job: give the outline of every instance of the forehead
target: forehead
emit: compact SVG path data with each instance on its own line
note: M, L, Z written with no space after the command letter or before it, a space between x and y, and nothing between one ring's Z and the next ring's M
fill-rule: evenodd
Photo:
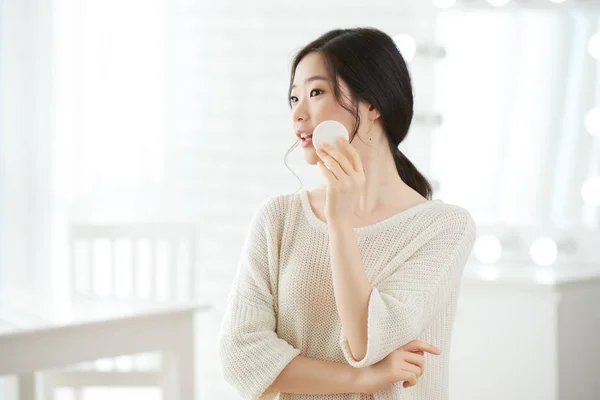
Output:
M299 63L296 69L295 74L294 80L293 84L298 85L302 85L305 79L310 77L314 75L320 75L328 78L328 75L322 55L316 52L312 52L304 57Z

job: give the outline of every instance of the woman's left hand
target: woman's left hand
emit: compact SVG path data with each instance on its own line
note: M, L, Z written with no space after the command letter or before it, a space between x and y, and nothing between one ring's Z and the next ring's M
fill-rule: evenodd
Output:
M327 182L325 210L325 216L329 225L336 226L348 224L357 208L360 196L364 189L364 185L366 180L361 160L359 154L349 142L343 138L339 138L337 142L341 145L337 148L325 143L316 152L323 161L318 163L319 167ZM348 158L344 153L348 153Z

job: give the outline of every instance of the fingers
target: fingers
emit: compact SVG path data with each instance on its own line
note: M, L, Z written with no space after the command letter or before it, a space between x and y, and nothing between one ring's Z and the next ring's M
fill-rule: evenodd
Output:
M400 348L406 351L413 352L421 351L436 355L441 354L441 351L435 347L419 340L413 340Z
M402 366L403 371L411 372L415 374L417 378L421 377L423 373L423 367L415 364L408 361L405 361Z
M418 381L417 375L414 373L409 371L405 371L401 380L402 382L403 380L405 385L407 382L409 386L405 386L408 387L413 386L417 384L417 379Z
M435 347L419 340L414 340L396 350L400 351L398 355L400 363L396 365L399 370L398 372L401 377L398 381L403 381L403 387L406 388L414 386L417 384L417 380L423 375L425 362L424 355L425 352L436 355L441 354L441 351Z
M416 385L418 379L423 375L424 365L424 357L420 355L402 350L398 349L395 353L392 353L393 360L392 367L393 374L396 382L404 381L404 387L408 387Z
M317 150L318 155L333 169L335 174L339 178L340 172L344 172L347 175L351 175L355 172L352 166L346 157L342 154L335 148L331 146L326 143L324 143L322 148L318 149Z
M422 370L424 367L424 356L414 353L408 352L403 353L403 357L406 362L419 368Z
M331 157L326 154L323 150L317 149L317 153L321 160L321 166L325 168L330 171L331 175L334 179L334 181L339 179L338 178L342 176L342 170L338 163Z
M329 183L333 183L337 180L334 174L327 168L323 162L318 162L318 166L325 178Z

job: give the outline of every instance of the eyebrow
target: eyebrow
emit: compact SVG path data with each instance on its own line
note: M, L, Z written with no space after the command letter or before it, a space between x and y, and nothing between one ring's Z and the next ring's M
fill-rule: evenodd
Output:
M313 76L305 80L304 84L317 80L329 81L328 80L327 78L323 76L317 75L318 76ZM296 88L296 86L295 84L291 87L292 89Z

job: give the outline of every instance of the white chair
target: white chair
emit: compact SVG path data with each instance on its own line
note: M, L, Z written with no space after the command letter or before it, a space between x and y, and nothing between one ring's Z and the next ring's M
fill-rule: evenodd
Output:
M190 223L141 223L135 224L106 226L102 225L78 224L70 226L69 239L70 264L69 269L71 302L93 302L104 306L117 307L139 303L175 303L197 300L195 272L196 248L196 226ZM124 356L71 366L59 371L45 371L41 380L45 397L52 396L56 387L73 387L76 400L81 398L82 388L92 386L126 387L159 386L161 381L160 370L160 360L157 354L141 354L143 355Z

